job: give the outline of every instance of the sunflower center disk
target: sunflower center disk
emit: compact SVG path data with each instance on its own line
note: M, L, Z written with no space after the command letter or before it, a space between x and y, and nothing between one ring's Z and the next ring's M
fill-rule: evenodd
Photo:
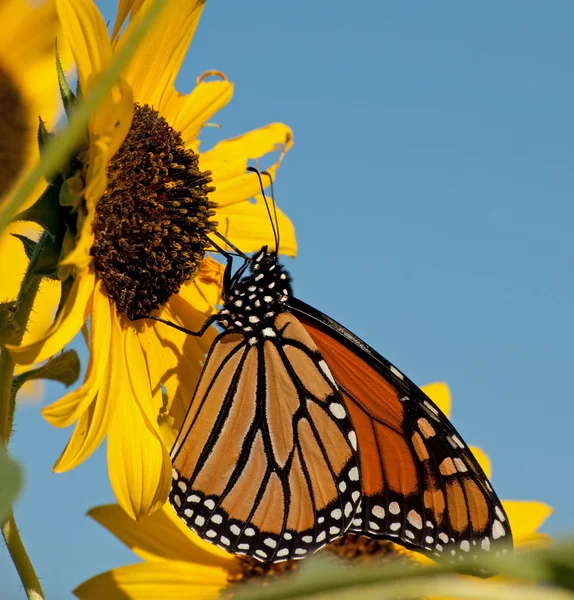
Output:
M26 108L21 95L12 78L0 67L0 197L8 190L16 178L23 165L28 144L30 131L26 119Z
M214 230L217 224L209 219L215 214L215 203L208 201L208 194L215 189L209 186L211 179L209 171L201 172L198 166L198 155L184 147L182 137L152 107L136 105L133 122L129 133L108 167L108 189L97 205L94 225L95 241L91 250L97 272L104 284L109 298L114 301L119 312L131 318L148 315L161 306L174 294L178 292L183 282L194 276L208 244L205 235Z

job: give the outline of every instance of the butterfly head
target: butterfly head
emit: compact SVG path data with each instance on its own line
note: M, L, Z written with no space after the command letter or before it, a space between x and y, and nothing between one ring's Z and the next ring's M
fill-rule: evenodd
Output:
M248 260L249 274L236 281L227 295L223 309L219 313L218 322L227 329L235 329L240 330L249 335L265 329L272 325L277 315L285 310L281 307L292 294L291 277L279 260L276 252L270 250L265 246Z

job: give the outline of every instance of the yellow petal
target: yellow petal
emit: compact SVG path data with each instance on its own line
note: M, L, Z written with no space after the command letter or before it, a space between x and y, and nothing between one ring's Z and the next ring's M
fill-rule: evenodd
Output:
M218 223L218 230L230 241L241 250L246 253L260 250L263 245L267 245L270 249L275 250L275 243L270 219L262 195L255 195L255 204L246 201L225 206L217 209L215 219ZM294 228L292 222L281 210L277 208L277 215L279 223L280 244L279 253L285 255L295 257L297 253L297 245Z
M217 330L213 327L209 328L201 338L192 336L178 332L172 328L160 327L159 322L156 328L156 333L163 346L171 349L172 355L167 360L176 361L172 370L164 379L164 385L171 401L170 406L170 411L175 418L175 427L178 428L181 424L191 400L205 361L205 357L217 334ZM178 296L173 296L163 310L164 318L195 331L199 329L205 320L206 316L198 311Z
M436 382L422 386L421 388L425 393L440 409L448 418L450 416L451 408L451 398L450 391L446 383L440 382Z
M68 298L63 309L50 329L38 338L26 345L20 346L7 346L15 362L22 365L29 365L43 360L54 355L70 342L80 329L91 312L95 280L93 272L89 271L75 280Z
M77 66L80 89L85 94L89 87L89 79L92 75L105 71L111 60L112 52L107 30L103 17L92 0L57 0L58 15L62 24L64 34L70 45Z
M98 289L95 295L93 311L89 360L85 379L83 384L78 388L42 410L42 414L49 423L56 427L66 427L79 418L92 402L98 392L103 373L107 372L107 351L110 347L111 337L111 319L109 302L103 293Z
M96 289L91 325L92 329L92 341L90 349L93 359L98 365L100 383L97 396L85 409L81 415L70 440L62 455L57 462L54 468L55 472L63 472L75 467L89 457L102 441L108 431L109 426L116 409L117 399L108 391L115 380L124 377L124 373L115 360L114 347L117 342L117 333L114 337L114 329L118 327L115 321L109 301L100 289ZM102 330L105 337L109 336L110 342L108 346L102 347L96 346L98 335L95 330Z
M90 121L90 145L89 160L86 178L85 198L88 212L93 212L98 201L105 192L108 182L107 170L108 162L119 149L130 129L133 117L133 97L131 87L121 78L113 87L109 95L99 104Z
M209 72L203 74L198 80L197 85L190 94L184 96L175 91L161 112L176 131L180 132L186 146L193 145L201 129L210 118L230 101L233 95L233 84L220 72ZM221 77L222 81L203 81L204 76L215 75Z
M142 518L161 507L166 501L171 481L171 462L157 431L157 413L155 417L155 422L151 422L146 413L151 412L153 399L150 388L149 377L140 346L136 336L132 330L122 331L118 323L115 333L117 341L112 338L115 354L109 359L118 371L112 382L108 393L116 399L117 405L113 420L109 425L107 451L110 481L119 504L134 519Z
M546 520L552 513L553 509L545 503L534 501L518 501L504 500L502 503L509 519L511 525L514 538L516 542L520 541L522 538L526 538L538 530Z
M273 175L286 152L292 147L292 133L289 127L281 123L275 123L249 132L238 137L220 142L213 148L200 155L200 169L212 171L213 184L217 189L210 195L210 199L217 203L221 207L248 199L260 193L260 183L256 174L245 170L251 160L258 159L271 152L281 150L278 160L267 170ZM267 184L264 178L263 183Z
M166 561L136 564L118 568L99 575L85 582L73 591L80 600L149 600L167 600L198 599L207 600L218 598L221 591L228 586L228 574L224 569L213 567L191 566L189 562Z
M124 77L133 89L135 102L147 103L163 114L163 108L174 85L177 74L193 37L202 12L205 0L167 0L166 4L155 24L151 27L124 73ZM129 35L131 30L145 14L145 10L140 10L131 20L116 47L120 48Z
M112 38L112 43L115 43L118 37L122 27L130 12L136 14L143 4L144 0L119 0L118 5Z
M224 568L228 570L234 568L235 560L233 556L214 545L203 541L187 527L175 513L170 505L165 505L163 509L138 522L133 520L117 505L107 505L93 508L87 514L108 530L142 559L148 561L162 559L166 560L183 561L200 565Z
M475 446L469 446L469 448L472 453L483 470L488 479L490 479L492 475L491 466L491 461L483 450Z
M185 283L181 288L179 294L185 301L206 317L216 310L216 305L221 303L221 297L223 282L224 265L208 256L201 262L199 274L193 279Z

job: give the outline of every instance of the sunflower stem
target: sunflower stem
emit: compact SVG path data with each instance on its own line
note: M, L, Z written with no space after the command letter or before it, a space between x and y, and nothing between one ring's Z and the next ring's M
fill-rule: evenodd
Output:
M34 270L37 263L48 240L48 233L44 232L40 238L32 254L18 294L12 319L12 326L9 342L15 345L21 345L39 287L41 278ZM15 364L9 352L3 349L0 354L0 441L7 447L12 430L15 407L15 397L13 383Z
M21 581L24 587L28 600L43 600L45 596L30 559L25 549L12 513L3 521L1 527L6 546L15 565Z
M21 345L42 277L35 273L35 267L39 260L48 240L48 233L45 232L36 245L23 278L11 321L9 342L16 345ZM27 595L30 600L42 600L44 595L40 584L17 528L12 509L1 523L2 535ZM15 388L13 384L15 364L10 354L5 348L0 353L0 442L7 447L12 431L16 400Z

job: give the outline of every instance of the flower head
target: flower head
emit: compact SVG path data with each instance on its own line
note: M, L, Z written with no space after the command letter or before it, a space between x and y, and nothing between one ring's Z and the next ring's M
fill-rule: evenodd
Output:
M74 592L81 600L90 600L98 598L142 600L146 598L165 598L187 596L207 599L218 597L221 591L239 581L263 575L269 576L296 568L297 563L291 562L268 565L243 557L233 556L216 546L205 542L185 526L169 505L140 523L130 520L118 506L109 505L93 508L88 514L134 551L144 562L115 569L97 576L81 584ZM324 549L350 560L389 562L397 559L432 564L431 559L386 540L375 540L350 533ZM536 531L552 511L546 504L532 501L502 501L511 523L516 547L543 542L548 537ZM450 394L446 384L436 383L422 388L448 416L450 412ZM490 465L485 454L473 446L472 451L490 477ZM175 437L166 425L164 432L167 438Z
M106 437L110 482L120 505L132 517L139 518L163 506L171 482L171 466L167 450L159 435L158 418L171 415L179 425L195 388L207 352L216 333L213 328L197 339L153 321L130 321L150 313L197 331L220 300L223 266L206 255L207 237L219 221L223 233L246 253L270 241L272 231L262 201L248 201L260 191L257 176L245 172L248 161L278 150L282 153L269 170L274 173L293 140L288 126L275 123L221 143L204 152L199 152L201 127L232 98L233 85L220 73L203 75L192 92L182 96L173 85L205 4L200 0L170 0L115 87L90 118L86 145L72 162L65 186L68 215L59 274L67 285L61 308L51 328L26 345L10 349L16 363L28 364L48 358L64 347L89 322L89 361L84 385L43 410L44 417L57 428L76 424L70 440L54 469L63 472L83 462ZM110 63L148 7L149 2L121 2L113 34L110 38L101 14L91 0L57 0L58 13L77 66L80 92L85 94ZM293 227L281 212L282 251L293 256L296 251ZM122 35L118 34L131 7L131 17Z

